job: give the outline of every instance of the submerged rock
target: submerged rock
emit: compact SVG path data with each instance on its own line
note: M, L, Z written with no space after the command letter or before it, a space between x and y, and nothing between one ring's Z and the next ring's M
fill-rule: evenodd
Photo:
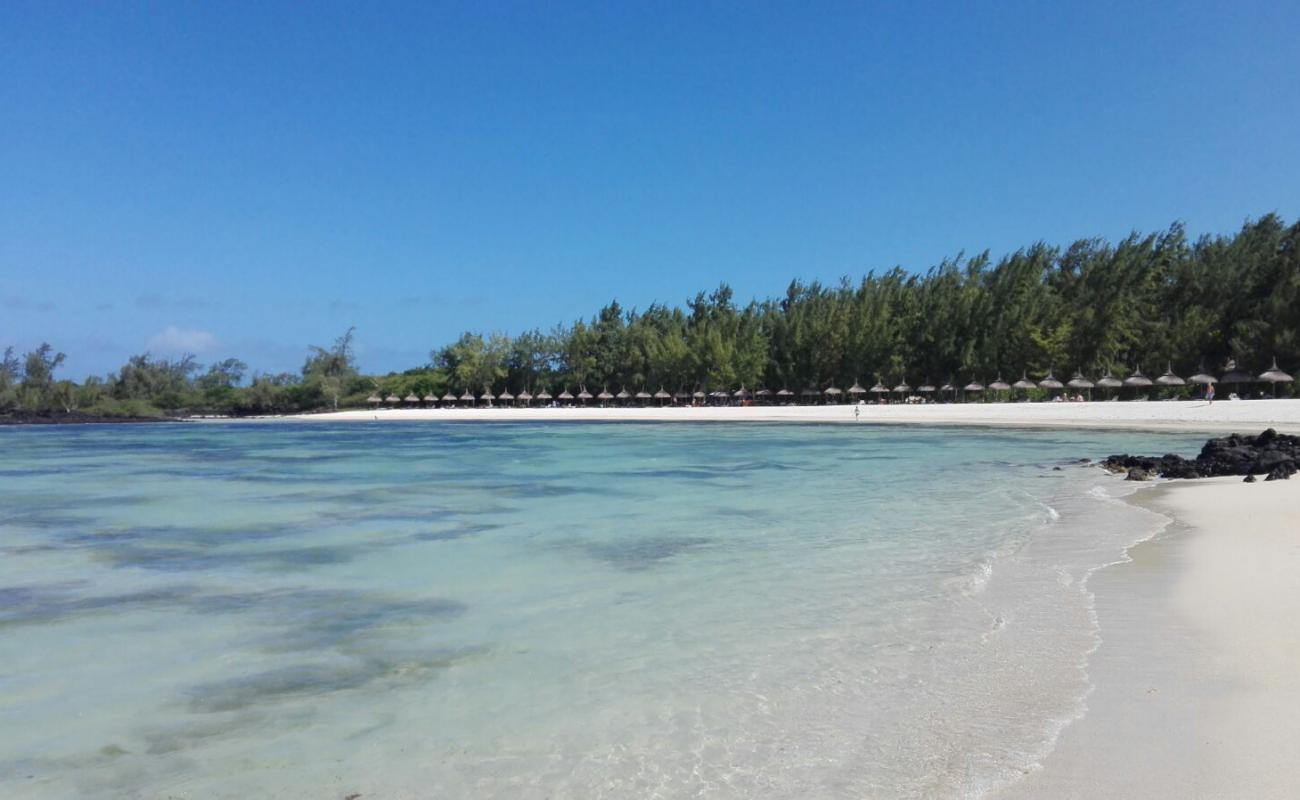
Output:
M1127 455L1112 455L1101 462L1102 466L1113 473L1125 473L1128 480L1145 480L1152 476L1183 479L1235 475L1267 475L1266 480L1285 480L1300 470L1300 436L1282 435L1272 428L1256 436L1236 434L1208 440L1194 460L1171 454L1156 457ZM1145 477L1134 477L1135 472L1141 475Z

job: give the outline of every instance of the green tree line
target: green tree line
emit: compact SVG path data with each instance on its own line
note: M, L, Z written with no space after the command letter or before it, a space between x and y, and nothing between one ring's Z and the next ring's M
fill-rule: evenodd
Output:
M54 377L64 357L46 345L20 358L9 349L0 368L0 412L18 409L140 414L184 410L240 414L285 412L363 405L370 394L403 396L486 390L647 389L821 388L863 382L931 381L1034 377L1053 371L1064 380L1077 369L1089 375L1163 372L1167 364L1180 374L1220 370L1230 358L1257 373L1276 361L1293 374L1300 365L1300 227L1271 214L1247 223L1235 234L1189 239L1181 223L1157 234L1133 234L1115 243L1092 238L1061 247L1039 242L994 260L990 254L959 255L918 274L898 268L831 285L795 280L781 297L738 304L729 285L698 294L682 307L654 304L640 311L612 302L587 319L512 336L470 332L430 353L430 363L401 373L366 377L356 369L351 330L329 348L313 347L300 374L255 375L245 384L246 365L232 358L203 369L190 357L173 360L136 355L115 374L77 384Z

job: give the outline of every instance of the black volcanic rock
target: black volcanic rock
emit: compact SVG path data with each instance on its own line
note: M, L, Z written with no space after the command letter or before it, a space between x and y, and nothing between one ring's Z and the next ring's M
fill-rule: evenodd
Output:
M1267 480L1285 480L1300 470L1300 436L1280 434L1275 429L1269 429L1256 436L1236 434L1208 440L1194 460L1171 454L1155 457L1127 455L1112 455L1101 462L1103 467L1114 473L1125 473L1128 480L1146 480L1148 475L1169 478L1195 478L1234 475L1265 475ZM1142 477L1134 477L1135 472Z

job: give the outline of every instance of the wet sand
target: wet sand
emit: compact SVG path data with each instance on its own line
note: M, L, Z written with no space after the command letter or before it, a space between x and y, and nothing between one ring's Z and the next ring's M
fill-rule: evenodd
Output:
M1243 484L1241 477L1164 484L1137 494L1132 502L1173 519L1162 533L1130 550L1130 561L1095 573L1088 586L1095 593L1102 643L1090 659L1089 674L1095 688L1087 700L1087 713L1064 731L1045 763L1022 781L993 796L1003 800L1026 798L1295 798L1300 760L1300 579L1300 481Z

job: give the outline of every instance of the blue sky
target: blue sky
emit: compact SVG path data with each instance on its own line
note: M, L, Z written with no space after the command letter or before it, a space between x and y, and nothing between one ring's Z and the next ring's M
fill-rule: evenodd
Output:
M206 362L234 354L262 371L297 369L309 343L325 344L355 324L363 367L377 372L413 366L464 329L518 331L586 316L614 297L628 307L682 300L726 280L742 300L780 294L792 277L828 280L898 265L920 271L951 254L1159 229L1181 219L1193 234L1229 232L1265 212L1300 217L1300 47L1300 4L1287 3L459 3L38 3L0 4L0 343L24 348L46 339L69 354L67 375L106 372L133 353L194 351Z

